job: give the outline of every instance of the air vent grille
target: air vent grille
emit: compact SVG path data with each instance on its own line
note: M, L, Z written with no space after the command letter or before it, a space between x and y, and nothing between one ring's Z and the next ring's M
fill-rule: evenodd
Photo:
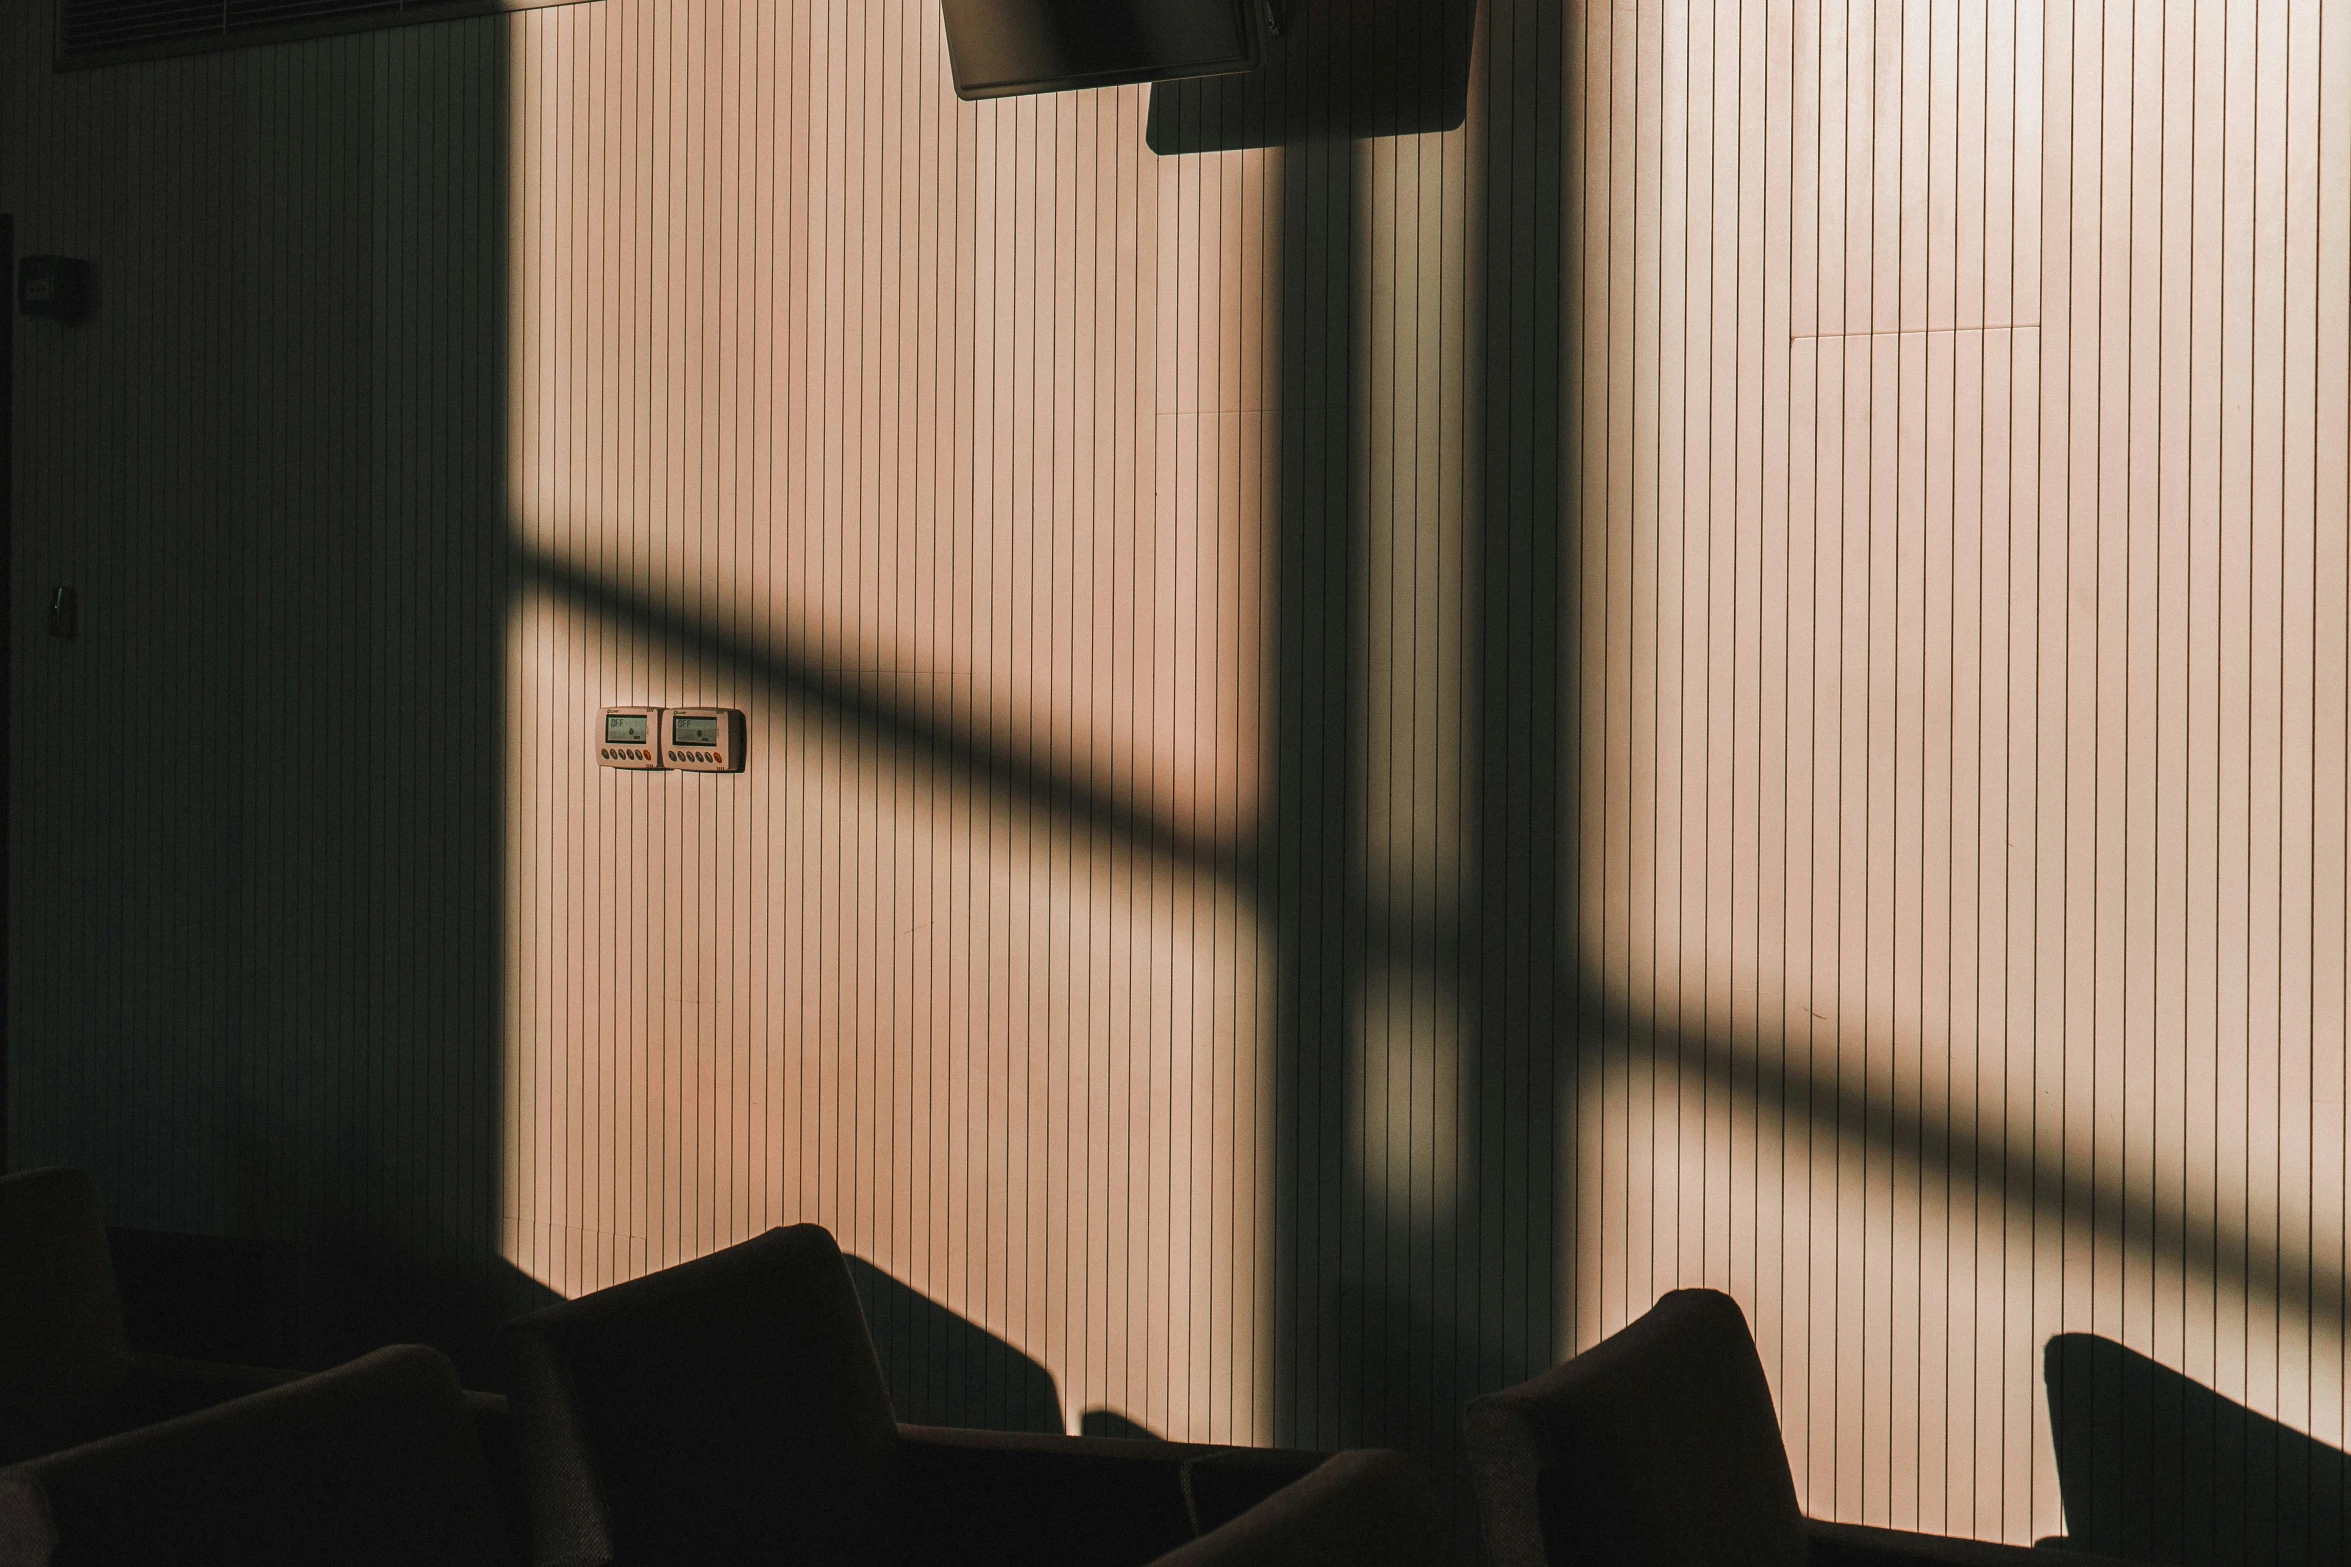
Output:
M265 27L330 18L399 12L403 7L398 0L227 0L225 26L232 33L246 28Z
M208 38L222 33L225 22L225 0L65 0L61 8L60 44L63 55L118 48L128 45Z
M295 38L574 2L570 0L58 0L58 68L67 69L272 42Z

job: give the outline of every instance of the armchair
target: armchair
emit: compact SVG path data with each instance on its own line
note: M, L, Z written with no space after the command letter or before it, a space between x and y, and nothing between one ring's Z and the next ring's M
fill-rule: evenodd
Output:
M98 1195L88 1174L56 1167L0 1177L0 1464L175 1416L293 1380L298 1373L135 1353L129 1348Z
M167 1560L181 1567L451 1567L510 1567L513 1558L472 1422L450 1363L429 1348L386 1348L332 1370L167 1421L0 1469L0 1567L138 1567Z
M1437 1567L1444 1559L1439 1522L1429 1488L1417 1469L1400 1454L1375 1449L1341 1452L1245 1512L1158 1560L1152 1567Z
M1724 1293L1697 1289L1668 1292L1643 1318L1539 1378L1471 1403L1466 1422L1466 1456L1487 1549L1496 1567L1567 1567L1624 1560L1662 1567L1928 1567L2093 1567L2105 1558L1811 1520L1800 1511L1767 1381L1741 1309Z
M538 1567L773 1561L1144 1564L1228 1519L1315 1467L1321 1455L1258 1453L1186 1445L901 1426L897 1422L846 1265L826 1230L801 1224L525 1317L507 1325L511 1393Z

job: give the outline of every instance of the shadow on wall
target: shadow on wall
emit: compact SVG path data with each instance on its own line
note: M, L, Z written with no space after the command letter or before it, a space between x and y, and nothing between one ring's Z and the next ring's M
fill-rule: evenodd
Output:
M1358 475L1394 457L1361 436L1372 368L1354 360L1367 321L1365 212L1372 199L1356 144L1314 139L1363 87L1342 57L1293 73L1288 123L1300 133L1282 158L1280 452L1273 688L1273 811L1252 878L1276 939L1277 1305L1276 1434L1286 1446L1403 1446L1452 1489L1460 1408L1471 1397L1537 1373L1557 1359L1561 1266L1554 1204L1560 1165L1553 1079L1571 974L1564 967L1569 798L1575 534L1565 486L1567 336L1563 9L1533 0L1487 0L1481 50L1442 5L1420 11L1438 39L1394 101L1424 104L1442 124L1455 78L1474 82L1483 122L1471 148L1472 225L1468 238L1465 626L1462 878L1449 909L1417 897L1409 908L1374 894L1366 874L1365 708L1395 695L1370 688L1361 597L1369 519L1357 511ZM1376 1186L1351 1150L1349 1086L1367 1075L1374 981L1458 1018L1451 1194L1416 1205Z
M845 1257L879 1359L897 1418L908 1425L1058 1434L1066 1429L1055 1382L1049 1370L1005 1341L854 1255ZM1094 1409L1081 1415L1082 1435L1159 1442L1159 1435L1110 1409Z
M2047 1342L2044 1367L2069 1546L2143 1562L2190 1567L2261 1567L2345 1562L2351 1553L2351 1457L2225 1398L2119 1343L2087 1334L2066 1334Z
M44 915L14 933L13 1161L89 1168L127 1235L126 1285L149 1343L259 1334L273 1359L321 1365L388 1341L434 1341L484 1377L495 1322L534 1299L500 1258L503 751L418 744L460 714L477 737L503 729L506 568L509 24L493 17L234 51L192 68L156 63L50 77L42 7L5 24L25 135L10 165L30 238L100 259L106 297L88 325L21 339L18 571L82 590L78 638L19 637L12 695L25 732L68 732L76 711L110 710L127 730L175 737L127 752L53 745L15 776L17 895Z
M1400 136L1452 131L1464 123L1477 0L1274 0L1282 29L1267 40L1265 62L1253 72L1157 84L1152 89L1146 136L1152 152L1168 155L1269 147L1311 138Z
M1047 810L1114 840L1236 877L1266 913L1276 948L1276 1361L1271 1389L1276 1439L1299 1446L1403 1445L1447 1476L1463 1401L1548 1367L1558 1352L1557 1141L1552 1073L1573 974L1564 970L1572 681L1574 520L1568 515L1562 433L1568 426L1563 15L1539 0L1490 0L1483 13L1493 42L1473 57L1468 7L1329 0L1320 14L1415 19L1433 41L1383 93L1422 117L1411 125L1363 122L1362 59L1305 50L1244 128L1285 145L1280 186L1279 501L1273 552L1272 809L1264 834L1238 854L1188 838L1135 801L1100 792L1051 759L1031 760L856 687L810 658L747 638L574 565L519 546L515 574L587 613L738 677L898 757ZM1360 292L1368 259L1358 143L1331 135L1458 124L1474 60L1485 59L1485 124L1472 164L1478 227L1469 235L1475 418L1465 480L1472 515L1465 880L1457 912L1375 904L1365 885L1362 709L1373 699L1362 653L1365 518L1356 513L1359 471L1385 454L1366 448ZM1457 1007L1463 1032L1457 1196L1408 1212L1368 1185L1351 1146L1349 1086L1364 1074L1361 1012L1374 973ZM915 1421L1059 1423L1049 1378L1032 1361L868 1269L858 1276L902 1417ZM1154 113L1155 146L1239 145L1214 94L1187 88ZM1092 1411L1087 1431L1149 1436L1111 1411Z
M1085 1412L1081 1418L1080 1434L1088 1437L1159 1442L1166 1439L1135 1421L1108 1409L1098 1409Z
M855 1256L845 1258L861 1304L898 1420L906 1424L1057 1434L1065 1430L1056 1385L1047 1369L1005 1341Z
M494 1324L549 1297L503 1261L500 1242L504 781L501 747L472 747L462 762L413 742L463 711L478 735L505 727L510 92L508 26L492 18L285 46L238 57L252 84L264 145L222 149L253 205L252 275L230 352L252 399L223 530L236 540L186 580L194 612L225 641L246 710L224 733L260 735L301 714L301 745L227 747L218 797L235 896L225 960L238 977L227 1023L235 1067L225 1109L233 1231L291 1239L301 1249L301 1362L325 1365L391 1339L437 1343L479 1384L495 1378Z

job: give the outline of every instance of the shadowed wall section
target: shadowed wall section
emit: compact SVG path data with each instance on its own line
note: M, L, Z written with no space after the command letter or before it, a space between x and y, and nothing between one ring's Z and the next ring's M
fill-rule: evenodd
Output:
M49 6L23 4L1 14L0 176L24 246L92 259L99 299L88 324L17 334L15 584L29 602L61 583L81 590L79 638L50 640L41 614L16 614L13 705L20 737L12 780L11 1161L89 1167L118 1225L285 1243L301 1255L296 1352L315 1360L400 1337L448 1343L478 1375L488 1323L512 1300L497 1250L504 730L507 34L499 18L52 76Z

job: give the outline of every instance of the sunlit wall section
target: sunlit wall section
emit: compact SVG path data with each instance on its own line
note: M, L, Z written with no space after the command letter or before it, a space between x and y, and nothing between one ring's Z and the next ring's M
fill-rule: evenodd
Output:
M1576 37L1579 274L1583 833L1579 951L1595 1018L1576 1077L1575 1297L1563 1337L1587 1344L1678 1283L1731 1289L1756 1323L1807 1505L1826 1515L2021 1540L2061 1529L2040 1357L2063 1330L2112 1339L2332 1446L2343 1442L2346 440L2351 248L2351 28L2322 6L1936 0L1913 5L1594 4Z
M1144 149L1141 89L968 107L952 96L933 2L676 5L610 0L515 21L513 474L520 595L510 628L513 820L508 859L507 1249L518 1267L572 1294L796 1220L820 1221L880 1271L1043 1366L1069 1420L1105 1408L1172 1436L1250 1438L1264 1432L1270 960L1236 874L1261 805L1259 520L1265 502L1267 154L1157 160ZM586 726L605 702L739 705L750 717L750 768L738 778L629 774L596 767Z

